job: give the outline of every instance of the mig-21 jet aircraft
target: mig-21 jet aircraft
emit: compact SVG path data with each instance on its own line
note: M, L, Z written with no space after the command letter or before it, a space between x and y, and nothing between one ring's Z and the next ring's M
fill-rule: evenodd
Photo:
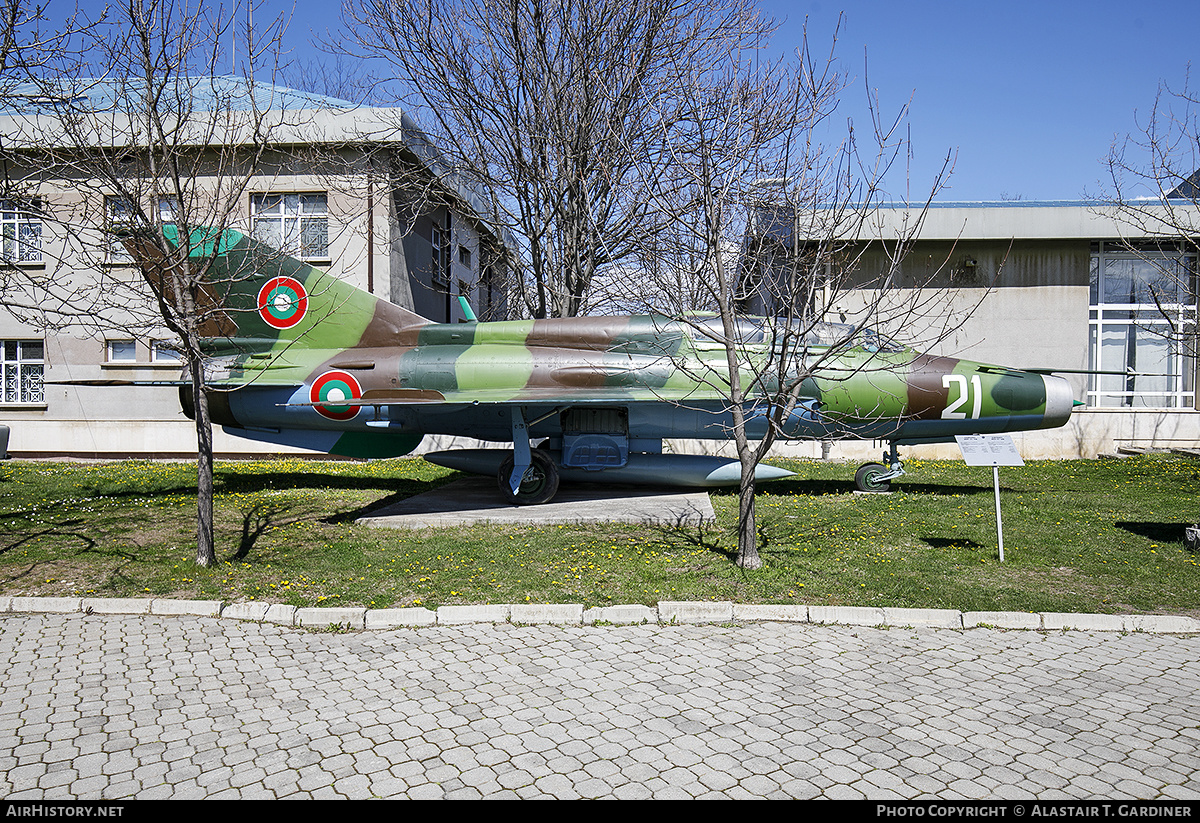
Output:
M500 493L514 504L538 504L554 498L560 480L700 486L737 485L740 468L728 458L663 453L663 439L728 439L732 420L723 386L728 383L724 346L705 333L704 319L674 320L664 316L589 317L436 324L229 229L216 244L193 243L193 254L215 254L205 315L206 378L212 421L238 437L352 457L383 458L411 453L426 435L454 435L505 444L505 448L444 451L427 454L425 459L453 468L497 476ZM853 438L887 441L886 463L867 463L855 477L860 489L883 490L903 471L897 449L903 445L951 441L955 435L1055 428L1068 422L1074 403L1068 382L1055 376L918 353L864 329L821 323L802 342L810 356L832 352L801 386L795 408L782 423L784 439ZM768 324L747 320L741 335L747 358L769 353ZM766 435L767 419L750 403L749 435ZM760 480L791 474L763 464ZM180 387L186 413L192 414L190 389ZM145 267L149 264L135 241L126 242Z

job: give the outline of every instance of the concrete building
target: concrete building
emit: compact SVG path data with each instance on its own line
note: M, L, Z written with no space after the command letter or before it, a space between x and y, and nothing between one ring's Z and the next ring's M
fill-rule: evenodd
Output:
M466 296L481 319L503 319L507 312L506 243L480 216L486 212L479 196L452 175L431 143L401 110L362 108L347 102L275 86L254 89L254 104L271 115L269 143L239 199L230 225L435 321L454 321L462 316L456 297ZM79 223L119 220L129 204L78 179L66 157L71 143L47 147L54 103L32 94L12 96L0 109L0 132L11 178L13 157L20 168L20 194L0 199L0 421L11 428L9 451L15 456L184 456L195 453L193 424L181 414L175 387L142 385L104 388L50 384L70 380L168 381L178 379L181 369L165 329L135 335L119 327L47 329L28 308L37 294L21 284L41 277L103 284L106 278L137 277L126 254L109 239L101 250L80 247ZM200 78L194 83L195 111L235 111L252 100L241 81L231 78ZM218 168L215 151L237 153L245 137L232 125L227 134L197 138L196 187L216 185L204 167ZM120 109L112 84L85 82L70 104L94 109L98 121L115 119ZM215 431L215 452L224 455L260 453L264 447ZM119 145L125 130L115 125L104 139ZM157 206L167 216L173 204L164 198Z
M1022 368L1057 368L1072 383L1079 406L1066 428L1013 435L1024 457L1090 457L1122 447L1200 447L1200 414L1197 410L1196 301L1196 256L1170 236L1145 227L1165 225L1162 220L1127 217L1112 206L1081 202L940 203L929 208L917 239L897 270L897 284L924 284L929 292L940 290L944 312L921 322L953 317L951 333L927 350L933 353ZM867 274L885 270L890 261L880 245L904 236L920 212L906 208L880 208L850 241L865 245L858 264ZM756 236L791 244L789 218L776 210L757 215ZM832 456L858 457L875 450L871 444L840 443L832 447ZM886 330L903 343L936 337L916 326ZM955 445L907 448L913 456L958 456ZM843 297L847 313L854 312L855 295L851 291ZM1196 212L1194 204L1178 203L1178 209ZM1089 375L1088 371L1123 372L1127 374ZM1146 214L1161 207L1146 205Z

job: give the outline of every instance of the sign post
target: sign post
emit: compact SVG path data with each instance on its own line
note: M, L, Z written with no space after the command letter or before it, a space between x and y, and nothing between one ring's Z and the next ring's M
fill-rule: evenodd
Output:
M1004 562L1004 549L998 471L998 466L1023 466L1024 462L1017 450L1009 434L985 434L981 435L956 435L955 438L967 466L991 466L993 470L994 494L1000 562Z

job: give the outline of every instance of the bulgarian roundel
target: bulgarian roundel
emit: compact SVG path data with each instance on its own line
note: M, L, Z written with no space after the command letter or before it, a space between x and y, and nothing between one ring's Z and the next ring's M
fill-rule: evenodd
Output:
M341 401L361 397L361 388L353 376L343 371L333 370L324 373L312 383L309 394L311 403L335 404ZM356 405L315 405L316 411L326 418L343 421L356 417L361 407Z
M284 276L271 278L260 290L257 297L258 312L264 321L273 328L281 330L293 327L303 319L308 307L308 295L303 285L296 279Z

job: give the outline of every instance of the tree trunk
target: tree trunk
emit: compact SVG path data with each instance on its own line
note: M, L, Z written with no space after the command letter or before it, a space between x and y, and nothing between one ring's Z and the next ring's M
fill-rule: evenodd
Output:
M216 565L213 513L213 493L214 489L213 470L212 428L209 413L208 398L203 383L202 363L198 362L191 366L198 452L197 463L198 492L197 497L197 545L196 564L208 568Z
M742 475L739 490L738 552L735 562L740 568L752 570L761 568L763 564L758 552L755 510L755 462L743 460L741 468Z

